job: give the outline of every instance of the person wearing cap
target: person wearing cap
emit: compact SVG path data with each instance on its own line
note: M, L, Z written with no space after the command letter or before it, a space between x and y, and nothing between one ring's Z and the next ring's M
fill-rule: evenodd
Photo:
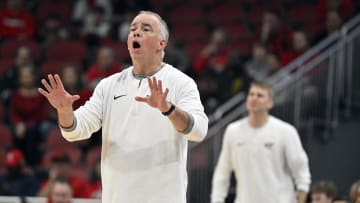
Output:
M38 194L38 196L41 196L46 197L50 195L51 189L56 181L56 180L60 178L68 180L71 185L73 192L73 196L77 198L86 198L88 197L87 188L89 184L84 180L70 174L71 170L71 161L70 157L66 154L57 154L52 157L51 161L51 165L49 171L48 179L42 182L39 189Z
M6 173L2 176L0 176L0 195L28 196L32 196L36 194L39 186L39 181L30 171L25 169L26 167L25 159L23 154L20 150L16 149L11 149L13 150L8 151L5 158Z

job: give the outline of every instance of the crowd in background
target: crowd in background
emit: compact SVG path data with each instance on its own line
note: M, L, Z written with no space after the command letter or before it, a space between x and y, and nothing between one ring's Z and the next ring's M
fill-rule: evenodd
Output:
M240 91L245 91L252 80L264 80L288 64L337 29L347 20L359 12L359 2L351 0L277 0L273 1L259 0L226 0L204 0L197 2L173 0L169 1L151 0L45 0L7 0L0 3L0 138L0 195L29 195L50 196L53 183L60 178L68 179L72 187L74 197L98 198L101 193L100 172L99 166L100 154L101 132L96 133L88 142L68 143L62 140L54 110L50 108L45 98L37 92L42 77L49 73L57 73L61 76L66 90L81 97L74 105L75 109L84 104L90 97L95 86L101 79L127 68L131 63L125 44L132 17L140 10L152 10L159 13L168 23L170 30L170 40L166 48L164 61L175 66L196 80L207 113L211 113L220 105ZM332 193L328 193L319 182L320 186L315 184L312 193L323 193L332 198L337 197ZM360 186L355 186L355 192L350 192L350 196L354 203L360 202Z

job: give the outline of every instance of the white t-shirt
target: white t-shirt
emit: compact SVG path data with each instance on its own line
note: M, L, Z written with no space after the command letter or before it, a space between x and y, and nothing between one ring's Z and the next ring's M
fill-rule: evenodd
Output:
M225 131L221 154L213 178L211 199L213 203L223 202L227 195L229 186L229 182L231 171L235 172L237 186L235 203L295 203L295 185L298 190L308 192L310 183L310 175L307 155L303 149L296 129L292 126L274 117L270 116L267 122L262 128L252 128L248 122L248 118L244 118L229 125Z
M168 100L191 116L191 124L185 133L178 132L169 119L158 110L145 103L135 101L134 97L150 95L150 90L146 78L134 77L132 67L102 80L95 89L94 94L86 104L75 111L76 120L72 129L62 129L63 136L70 141L80 140L89 138L91 134L102 127L102 149L101 164L103 191L102 203L186 203L187 176L186 169L187 147L187 140L200 141L205 137L208 127L208 119L204 112L195 82L189 77L170 65L164 64L162 68L152 76L162 81L163 89L169 88Z

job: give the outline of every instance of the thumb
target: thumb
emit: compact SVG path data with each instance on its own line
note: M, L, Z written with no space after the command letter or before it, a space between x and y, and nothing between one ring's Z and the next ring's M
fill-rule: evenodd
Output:
M74 102L79 99L80 99L80 96L78 95L73 95L71 98L72 102Z

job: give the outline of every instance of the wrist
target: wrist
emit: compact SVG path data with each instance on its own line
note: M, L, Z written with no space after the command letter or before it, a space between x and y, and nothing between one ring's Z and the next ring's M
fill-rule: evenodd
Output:
M175 105L170 102L166 102L168 103L168 107L165 111L161 110L162 114L165 116L167 116L171 114L175 109Z

